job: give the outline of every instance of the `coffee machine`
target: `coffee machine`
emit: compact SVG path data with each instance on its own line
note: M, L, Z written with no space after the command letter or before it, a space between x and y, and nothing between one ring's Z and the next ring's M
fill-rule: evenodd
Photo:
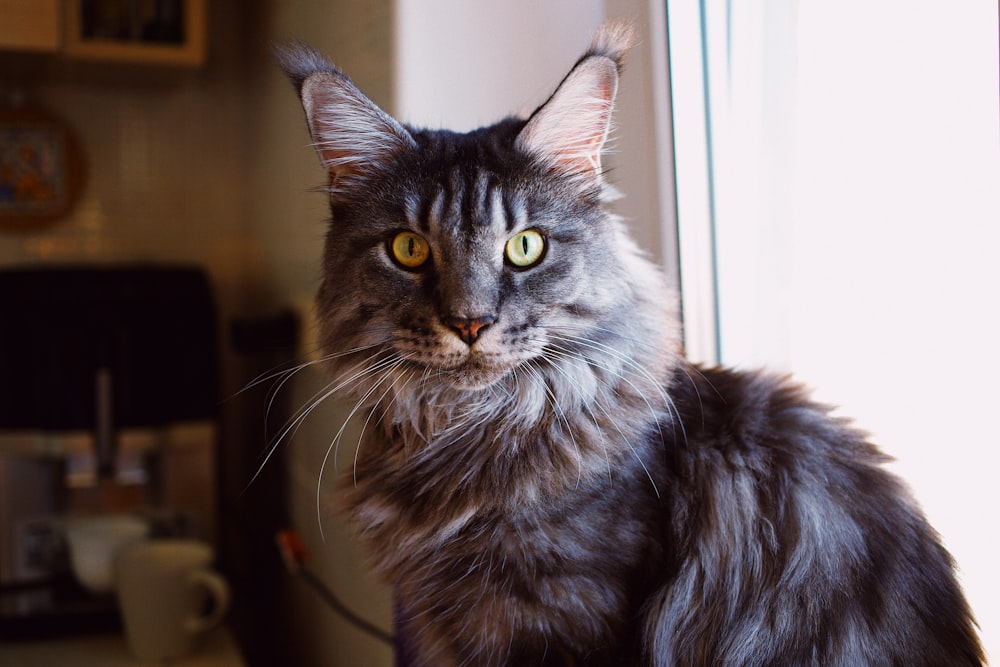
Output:
M205 271L192 266L118 265L6 269L0 272L0 639L44 636L114 627L118 621L113 598L89 593L75 581L68 564L66 526L74 517L130 514L148 521L153 534L190 535L212 540L215 532L219 369L216 307Z

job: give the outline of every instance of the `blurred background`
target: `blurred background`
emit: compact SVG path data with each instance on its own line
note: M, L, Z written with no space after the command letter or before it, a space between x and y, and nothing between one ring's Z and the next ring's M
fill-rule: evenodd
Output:
M1000 131L996 2L975 0L944 10L931 2L845 2L821 9L791 0L710 1L566 0L488 2L448 0L179 0L162 3L67 0L0 0L0 404L0 652L28 637L53 643L88 626L102 633L108 610L99 605L71 612L51 590L10 601L60 568L57 538L64 516L140 510L160 532L211 540L235 594L226 632L238 663L250 665L391 665L392 649L344 622L305 582L287 573L274 542L275 531L292 525L301 534L318 577L365 618L391 629L392 596L370 576L334 512L334 467L321 465L347 410L327 400L264 459L289 419L325 386L320 369L306 368L287 383L254 380L316 357L312 309L327 214L321 171L297 99L268 54L271 40L302 39L329 55L374 101L407 123L463 130L532 109L545 100L606 16L636 19L640 38L622 83L609 167L625 198L615 204L641 243L682 291L687 347L695 360L789 370L867 428L891 455L961 565L964 584L994 654L1000 635L1000 584L990 557L998 527L987 511L1000 501L996 486L997 316Z

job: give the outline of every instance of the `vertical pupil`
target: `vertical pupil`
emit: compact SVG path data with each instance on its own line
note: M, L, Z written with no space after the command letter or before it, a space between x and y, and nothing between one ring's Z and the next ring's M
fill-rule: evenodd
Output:
M522 251L525 256L529 255L528 254L529 248L530 243L528 238L525 234L521 239L522 243Z
M412 236L408 238L408 245L407 250L409 257L413 257L415 253L415 241Z

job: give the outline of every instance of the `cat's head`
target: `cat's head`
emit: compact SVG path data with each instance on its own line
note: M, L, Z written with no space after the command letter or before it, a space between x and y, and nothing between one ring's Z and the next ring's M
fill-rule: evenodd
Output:
M281 63L299 91L314 145L327 171L332 219L325 247L324 278L318 301L324 348L344 374L356 368L356 378L385 376L375 369L406 370L425 384L478 391L522 371L529 373L562 360L613 355L639 356L634 348L659 327L664 346L674 346L677 336L668 314L673 305L660 289L658 274L627 238L620 223L602 208L608 193L602 162L623 56L631 34L627 26L607 25L546 102L527 119L511 118L466 134L416 129L400 124L364 96L345 74L306 46L290 46L281 52Z

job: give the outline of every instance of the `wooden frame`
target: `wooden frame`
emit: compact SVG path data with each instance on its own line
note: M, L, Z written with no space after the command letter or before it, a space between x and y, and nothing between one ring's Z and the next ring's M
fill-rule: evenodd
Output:
M206 50L206 0L160 0L163 5L176 10L174 15L164 19L160 16L152 17L158 24L143 24L143 12L160 11L152 0L119 0L115 2L98 4L95 0L63 0L64 26L64 52L67 57L121 63L197 67L204 63ZM167 28L158 36L150 36L148 29L150 25Z
M3 19L0 23L0 44L4 50L49 53L55 53L61 45L60 24L60 0L0 0L0 15Z

